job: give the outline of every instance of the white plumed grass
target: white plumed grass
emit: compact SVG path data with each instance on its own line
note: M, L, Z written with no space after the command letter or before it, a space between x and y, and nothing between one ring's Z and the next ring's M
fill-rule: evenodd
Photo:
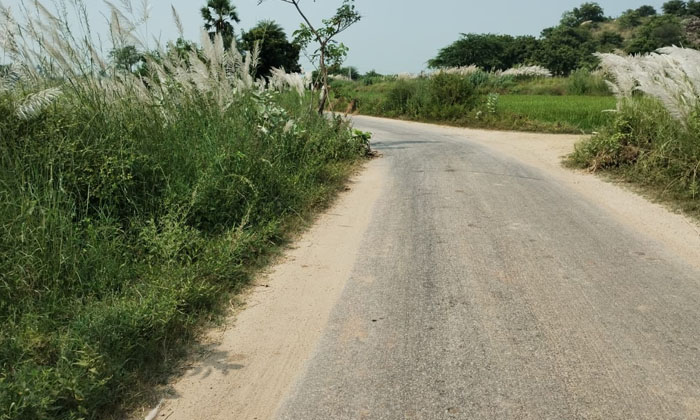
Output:
M222 37L218 34L212 38L206 31L201 30L200 49L187 52L186 59L159 47L154 54L145 54L145 76L121 70L101 56L102 46L93 41L90 33L79 36L73 33L59 12L53 13L39 1L32 1L32 8L26 8L20 21L15 18L8 7L0 7L0 47L13 64L15 73L20 75L26 86L47 86L56 81L62 81L64 93L72 92L82 98L112 102L122 100L136 100L145 106L162 108L162 113L170 119L176 118L177 107L168 106L191 98L205 96L215 102L222 111L228 109L239 95L247 91L269 88L279 90L291 88L302 96L307 85L304 75L289 75L280 69L275 70L271 83L253 77L258 58L258 51L242 56L233 40L232 45L225 45ZM132 45L143 51L148 47L139 39L138 30L149 19L150 7L147 1L141 1L137 8L130 0L121 0L118 6L109 1L104 1L110 9L110 30L112 49ZM32 95L16 112L24 118L32 117L55 98L57 91L48 89ZM183 31L181 19L172 7L173 20L179 32ZM0 89L8 89L9 83L1 81ZM82 2L76 3L79 13Z
M695 50L677 47L665 47L654 53L643 55L622 56L614 54L597 54L601 61L601 66L610 79L608 83L618 98L623 99L631 97L636 90L657 99L662 103L671 116L680 121L685 122L697 109L700 102L700 52Z
M544 67L536 65L530 66L517 66L507 70L503 71L500 75L505 76L511 76L517 78L548 78L552 77L551 71Z
M28 120L33 118L40 114L42 110L46 108L58 98L62 93L60 88L50 88L31 94L24 99L17 108L16 115L23 120Z
M306 79L306 75L301 73L286 73L283 68L273 68L271 71L271 75L268 79L268 87L273 90L282 91L290 89L296 91L301 96L303 96L308 85Z
M466 66L443 68L439 69L431 74L438 74L442 73L447 74L453 74L463 76L469 76L482 70L478 67L474 65Z

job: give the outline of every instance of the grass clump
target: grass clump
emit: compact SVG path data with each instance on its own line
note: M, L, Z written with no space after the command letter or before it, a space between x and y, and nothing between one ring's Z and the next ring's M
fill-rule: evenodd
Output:
M567 159L572 166L605 172L643 187L655 197L674 204L696 217L700 216L700 145L697 140L700 136L700 127L697 117L687 126L678 123L658 100L646 97L640 97L623 102L617 115L601 132L590 139L576 145L575 152Z
M620 98L617 116L598 135L578 145L569 160L570 164L596 171L605 171L644 187L658 198L678 205L690 213L700 217L700 129L698 88L700 84L697 71L700 55L697 51L677 48L666 48L658 54L624 57L609 55L601 56L604 65L612 78L611 85Z
M385 100L382 105L382 111L393 116L408 116L418 119L443 119L454 120L475 107L477 101L476 88L467 77L446 73L439 73L430 78L425 78L413 80L396 80L387 91Z
M234 46L225 50L221 37L202 36L202 48L188 52L186 60L163 51L159 59L147 58L145 76L122 71L100 61L93 48L71 42L71 35L55 14L42 27L18 25L5 10L5 46L14 63L0 82L0 325L0 419L98 419L134 397L139 385L160 381L181 344L192 338L200 322L220 310L227 297L245 284L257 263L283 241L290 225L328 201L366 149L366 138L355 135L343 121L326 119L312 112L306 97L286 89L299 89L300 78L290 74L271 84L285 92L268 90L266 81L251 78L254 56L243 59ZM113 30L126 27L121 12L113 10ZM46 57L54 65L37 72L36 57ZM53 46L32 41L38 39L68 40Z
M578 69L571 73L571 75L566 79L567 89L567 95L575 95L610 96L610 89L602 75L592 73L586 69Z

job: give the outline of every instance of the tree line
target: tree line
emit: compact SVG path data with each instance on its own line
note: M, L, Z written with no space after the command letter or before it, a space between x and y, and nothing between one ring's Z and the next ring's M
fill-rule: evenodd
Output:
M627 10L615 19L606 16L604 10L598 3L589 2L564 13L558 25L544 29L539 37L465 33L456 41L440 50L427 64L432 68L454 67L475 65L487 70L504 70L522 64L534 64L544 66L559 75L567 75L578 68L594 68L598 62L593 53L618 51L633 54L648 53L665 46L674 45L695 48L700 46L700 1L671 0L665 3L660 14L653 6L646 5Z

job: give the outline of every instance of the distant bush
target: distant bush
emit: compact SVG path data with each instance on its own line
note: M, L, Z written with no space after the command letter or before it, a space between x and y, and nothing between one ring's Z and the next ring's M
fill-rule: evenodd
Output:
M463 106L470 107L474 105L476 100L476 93L475 88L469 78L454 74L440 73L430 79L429 84L431 99L431 104L441 107L446 107Z
M645 23L637 29L633 38L628 41L625 51L630 54L639 54L652 52L659 48L675 45L684 45L686 40L686 35L680 18L674 15L663 15L661 16L653 16Z
M373 70L372 70L359 77L360 81L367 86L382 82L386 80L386 76L383 75Z
M610 95L610 90L603 77L593 73L586 69L579 69L572 73L567 80L567 93L571 95Z
M452 73L437 72L429 78L422 78L410 80L399 79L393 83L387 92L384 107L385 111L394 116L406 116L414 118L441 119L453 119L458 118L476 106L478 99L478 92L471 80L471 76L467 77Z
M480 70L469 75L469 80L472 85L477 88L488 84L492 78L490 73Z
M411 113L412 109L411 106L418 92L418 84L406 80L398 79L393 85L387 93L385 105L386 110L399 115Z

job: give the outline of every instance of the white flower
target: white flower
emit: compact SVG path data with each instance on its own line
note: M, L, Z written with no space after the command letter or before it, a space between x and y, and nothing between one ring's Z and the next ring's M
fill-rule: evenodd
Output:
M667 47L658 50L658 52L644 55L621 56L613 54L595 54L601 59L601 67L612 78L608 82L616 96L622 99L630 97L637 90L659 100L673 117L681 121L686 121L700 104L700 51L676 47Z
M283 131L285 134L289 133L292 129L296 128L296 125L294 120L289 120L285 125Z
M534 65L532 66L517 66L502 72L501 75L504 76L511 76L517 78L539 78L537 77L547 78L552 77L552 73L547 69L541 66Z

